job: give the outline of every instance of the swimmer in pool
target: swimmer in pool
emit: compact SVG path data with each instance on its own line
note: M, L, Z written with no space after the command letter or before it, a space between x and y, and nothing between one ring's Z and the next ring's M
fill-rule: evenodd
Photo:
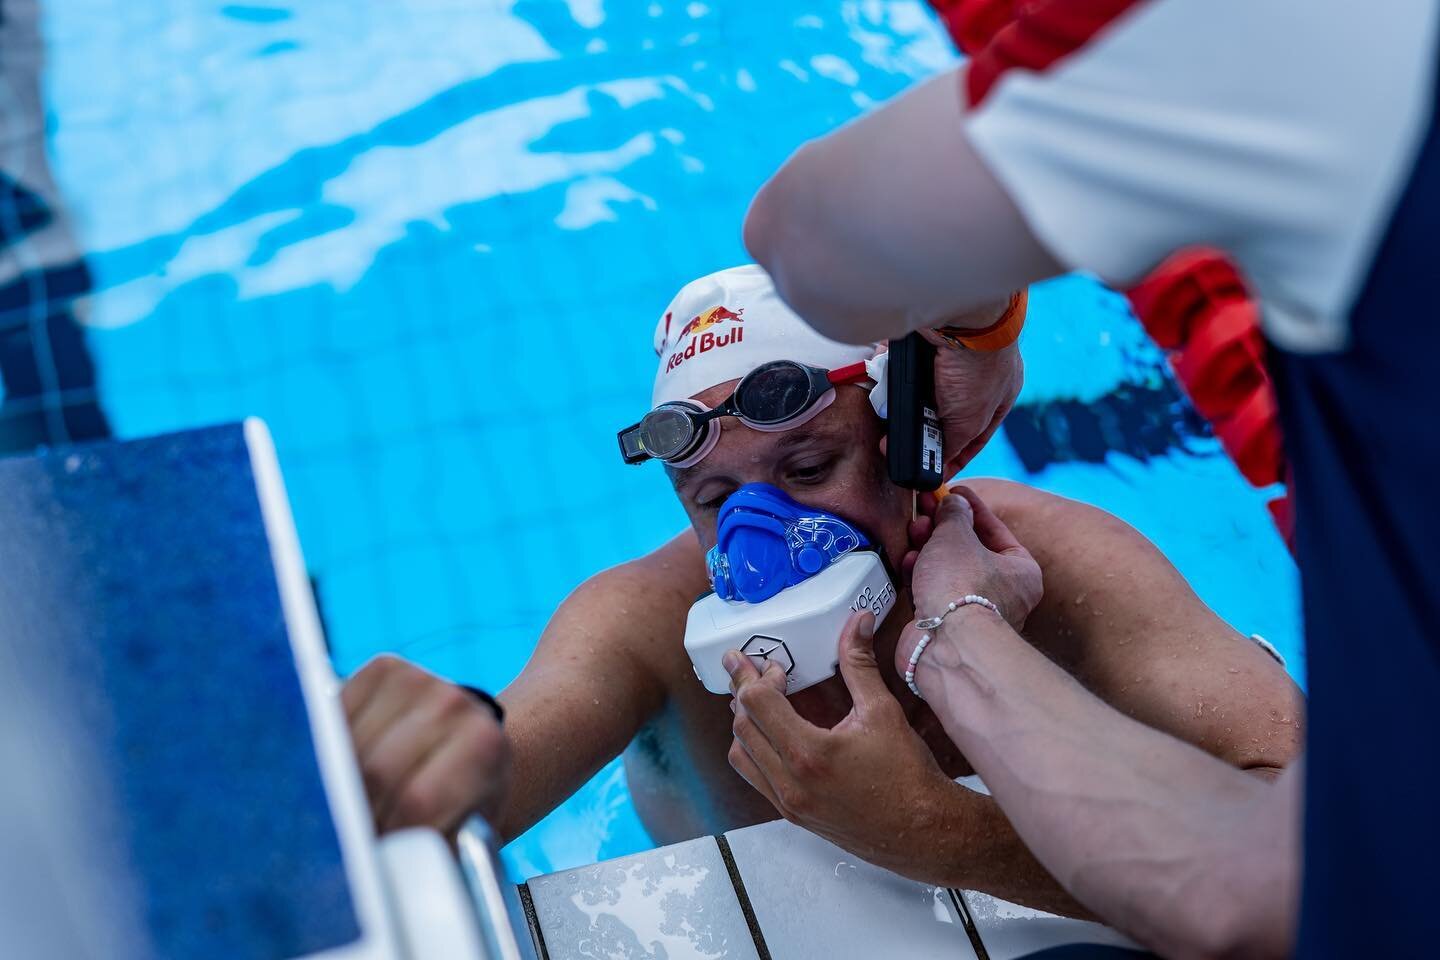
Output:
M554 614L523 673L501 694L513 756L513 785L496 822L505 837L518 836L621 752L637 811L656 842L668 843L778 818L777 808L734 770L731 698L704 690L682 645L689 608L709 586L704 553L715 543L717 508L744 483L770 483L800 502L845 517L876 541L897 571L904 566L911 537L911 493L890 483L879 444L884 431L864 384L846 384L812 418L784 430L766 433L722 417L714 447L665 467L692 526L655 551L599 574L578 587ZM1260 776L1273 776L1297 755L1303 697L1276 659L1213 615L1160 553L1134 529L1100 510L1011 482L977 479L967 481L1033 555L1043 571L1043 593L1022 628L1027 640L1118 710ZM831 371L864 360L877 351L823 340L783 305L759 267L740 267L702 278L683 289L658 325L655 403L692 397L711 407L724 402L744 373L767 361L787 358ZM938 795L945 794L943 833L971 853L945 875L916 878L982 891L1052 911L1077 915L1083 911L1033 859L991 798L949 782L973 772L924 702L913 695L892 664L900 631L915 615L905 590L873 641L883 683L923 745L884 760L924 766ZM450 685L392 657L373 661L351 681L382 702L392 689L391 724L417 731L443 728L442 711L431 703L449 696ZM835 676L789 698L802 718L828 728L845 718L853 706L843 676ZM927 809L883 796L882 769L857 764L853 777L881 786L875 816L918 827ZM433 800L436 812L459 808L471 773L456 761L451 792ZM371 792L384 794L398 764L393 749L383 770L361 758ZM942 350L938 364L970 363L972 357Z

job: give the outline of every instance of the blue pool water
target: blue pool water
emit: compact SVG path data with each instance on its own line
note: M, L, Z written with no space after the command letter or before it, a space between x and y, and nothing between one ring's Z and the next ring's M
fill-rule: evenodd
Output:
M30 106L0 154L0 409L0 444L11 449L103 433L134 436L259 415L272 426L339 671L351 672L380 650L396 651L459 681L499 689L519 672L554 607L588 574L657 546L686 523L661 471L623 468L612 437L644 408L653 371L652 322L677 287L696 275L745 260L738 225L755 188L795 146L953 62L947 39L919 0L851 0L823 3L424 0L150 4L87 0L20 0L6 5L7 78ZM1206 600L1240 629L1268 635L1301 671L1294 570L1262 506L1179 398L1158 356L1116 294L1075 276L1037 288L1024 344L1029 375L1020 410L974 467L1094 502L1132 521L1170 555ZM517 872L528 875L648 847L616 763L508 850Z

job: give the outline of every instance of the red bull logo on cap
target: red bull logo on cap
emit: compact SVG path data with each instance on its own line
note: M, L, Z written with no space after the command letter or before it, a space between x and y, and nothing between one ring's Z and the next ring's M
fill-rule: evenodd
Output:
M743 322L744 308L733 311L721 305L710 308L695 316L682 327L674 341L678 345L690 337L689 343L682 349L677 349L667 360L665 372L670 372L687 359L743 341L744 326L735 326L723 335L711 329L730 320L739 325Z
M745 310L732 311L722 305L711 308L692 318L681 330L677 338L677 342L689 336L698 334L727 320L743 321L742 315Z

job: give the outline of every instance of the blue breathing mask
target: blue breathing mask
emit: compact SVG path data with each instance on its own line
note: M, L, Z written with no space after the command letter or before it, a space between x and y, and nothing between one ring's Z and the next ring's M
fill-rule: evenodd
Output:
M717 519L717 543L707 554L707 564L714 592L722 599L759 603L818 574L849 553L870 547L869 541L853 525L834 514L798 503L778 488L768 484L754 483L742 486L725 500Z
M714 592L699 599L689 611L684 644L700 681L711 693L728 694L730 682L723 656L731 648L750 658L761 671L777 663L786 673L786 694L796 693L834 676L838 668L838 641L845 623L855 611L870 611L879 626L896 604L897 593L882 558L853 524L828 512L799 504L774 486L749 483L727 498L717 519L717 544L706 556Z

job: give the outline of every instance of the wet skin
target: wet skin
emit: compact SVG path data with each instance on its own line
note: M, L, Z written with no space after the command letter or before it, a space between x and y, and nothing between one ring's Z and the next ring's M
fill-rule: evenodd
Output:
M798 500L849 518L878 540L896 569L908 543L911 494L889 484L878 448L882 427L859 388L843 387L833 406L799 429L763 434L726 419L721 440L704 462L671 475L693 527L649 555L599 574L573 592L554 616L524 672L502 695L514 751L514 788L499 824L512 837L542 817L622 749L634 805L655 841L665 843L778 818L775 809L732 770L726 757L732 740L729 698L708 693L697 681L682 644L687 611L707 584L702 555L714 542L716 513L724 498L745 482L770 482ZM1045 574L1045 597L1022 631L1027 639L1113 707L1261 776L1272 775L1296 756L1300 741L1301 694L1277 663L1213 615L1160 553L1133 529L1101 511L1005 481L967 480L1033 553ZM967 822L979 849L994 850L977 868L972 886L1055 910L1067 908L989 800L979 797ZM972 772L929 711L894 672L892 654L900 630L914 615L904 590L894 610L876 635L876 653L887 683L945 771L954 777ZM791 698L801 716L829 727L849 712L849 697L838 676ZM730 384L699 395L708 404L724 399Z

